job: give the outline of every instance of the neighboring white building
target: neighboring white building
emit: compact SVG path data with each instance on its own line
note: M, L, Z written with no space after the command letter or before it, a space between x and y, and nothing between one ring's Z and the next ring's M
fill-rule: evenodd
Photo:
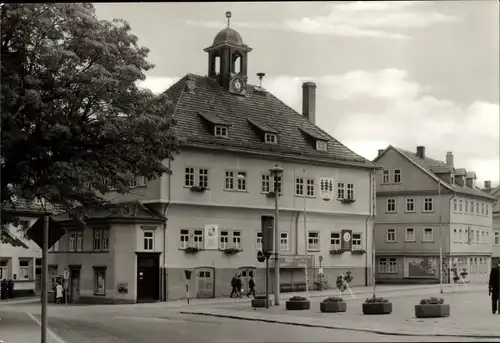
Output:
M16 227L10 224L8 228L8 234L18 239L27 246L27 248L14 246L8 243L0 244L0 280L14 280L14 297L33 295L37 293L41 290L41 250L34 241L25 236L26 229L33 225L36 219L28 217L20 216L20 226Z

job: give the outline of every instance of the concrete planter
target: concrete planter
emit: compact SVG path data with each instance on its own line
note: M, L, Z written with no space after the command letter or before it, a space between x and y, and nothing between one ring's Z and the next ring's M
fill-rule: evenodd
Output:
M323 313L329 313L346 312L347 308L347 303L343 301L339 301L341 302L321 302L320 305L320 311Z
M251 306L255 308L265 308L266 306L266 298L265 296L263 297L256 297L256 298L251 300ZM272 305L272 299L267 299L269 307L273 306Z
M368 315L388 314L392 313L392 303L388 302L386 303L363 303L362 306L363 314Z
M450 304L420 304L415 306L415 316L418 318L433 318L446 317L450 316Z
M306 299L307 300L294 300L290 299L289 301L286 301L286 310L309 310L310 308L310 301Z

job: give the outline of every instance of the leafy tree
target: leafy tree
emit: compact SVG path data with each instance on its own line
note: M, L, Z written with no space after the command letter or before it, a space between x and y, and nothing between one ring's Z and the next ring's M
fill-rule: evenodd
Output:
M97 19L94 7L91 3L31 4L3 4L1 11L1 121L2 128L1 145L1 191L2 209L15 204L11 199L42 199L57 210L68 210L76 206L95 207L105 203L103 195L113 189L120 193L128 192L131 181L137 176L154 179L169 171L163 161L171 158L179 145L173 130L172 107L165 95L155 95L150 91L136 87L136 81L145 79L145 72L155 67L146 60L149 50L138 45L138 38L130 33L130 26L123 20L104 21Z

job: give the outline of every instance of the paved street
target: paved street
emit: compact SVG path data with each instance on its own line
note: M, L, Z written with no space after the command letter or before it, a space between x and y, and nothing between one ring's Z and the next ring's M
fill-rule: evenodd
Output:
M226 299L198 300L188 307L182 302L125 305L67 306L49 306L49 328L60 340L49 334L49 343L116 343L197 342L335 342L387 342L410 341L444 342L452 340L460 342L483 341L500 341L500 339L478 339L463 337L408 336L386 335L360 330L391 331L395 333L407 330L409 326L414 327L418 334L435 333L437 329L448 329L448 334L461 334L453 327L458 324L465 326L461 330L475 328L486 330L486 334L500 336L500 315L493 316L489 310L487 294L481 285L453 294L449 288L443 296L452 306L452 317L445 319L418 320L413 317L413 305L422 298L438 293L436 287L418 289L407 287L380 294L393 300L394 310L393 315L374 318L361 315L361 303L369 294L358 294L357 300L349 300L347 314L320 314L318 310L319 302L323 297L312 297L312 311L287 312L282 308L274 307L268 310L251 310L248 300L233 302ZM7 343L40 343L39 326L27 313L32 313L37 320L40 313L40 303L0 305L0 338ZM258 319L277 319L293 322L337 326L342 329L317 328L195 315L181 314L182 311L222 314Z

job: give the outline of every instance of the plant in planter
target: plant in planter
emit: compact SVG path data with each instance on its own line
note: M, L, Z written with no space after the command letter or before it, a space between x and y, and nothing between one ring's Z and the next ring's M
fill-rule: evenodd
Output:
M355 249L357 250L353 250L352 249L351 254L357 254L361 255L366 253L366 251L362 249Z
M295 297L291 297L287 302L286 300L286 310L309 310L310 308L310 301L306 298L298 296L293 296Z
M366 315L384 314L388 314L392 313L392 304L389 300L382 297L375 297L375 296L371 298L367 298L363 304L362 305L363 313Z
M184 251L186 252L184 253L190 254L194 254L199 252L200 250L199 248L195 247L187 247Z
M255 296L255 298L251 300L251 306L255 308L262 308L266 307L266 296L264 295L258 295L260 296ZM269 297L267 300L268 301L268 305L269 307L272 306L272 301Z
M226 248L228 249L224 249L224 253L228 255L233 255L238 253L242 250L235 248Z
M342 297L334 296L333 297L329 297L323 300L320 304L320 311L323 313L329 313L346 312L347 308L347 304L343 299Z
M343 253L345 251L341 249L333 249L329 251L330 254L335 255L339 255Z
M275 196L275 192L273 191L269 191L271 192L267 192L266 195L266 196L270 198L274 198Z
M341 199L341 203L344 204L350 204L355 202L355 200L351 198L343 198L345 199Z
M190 188L192 192L203 192L207 189L205 187L201 186L197 185L199 186L193 186Z
M415 305L415 316L418 318L431 318L448 317L450 314L450 305L444 303L444 299L442 298L431 297L431 298L422 299L419 305Z

